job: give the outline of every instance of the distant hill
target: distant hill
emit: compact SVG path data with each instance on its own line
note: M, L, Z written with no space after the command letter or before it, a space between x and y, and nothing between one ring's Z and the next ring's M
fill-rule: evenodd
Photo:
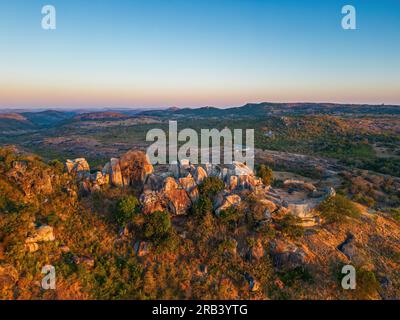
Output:
M56 125L64 121L72 118L76 113L71 111L65 111L45 110L47 111L35 112L24 112L19 114L23 116L24 117L34 125L40 127L44 127Z
M294 115L319 114L400 114L400 106L392 105L366 105L344 104L320 103L273 103L265 102L263 103L250 103L243 106L223 109L212 107L206 107L194 109L186 108L179 109L172 108L164 110L146 111L142 112L141 115L176 118L183 117L199 117L203 118L212 117L245 117L254 118L269 115Z
M3 134L13 132L31 130L35 128L35 125L30 122L27 118L20 114L16 113L2 113L4 114L0 114L0 133Z
M95 112L80 114L73 117L73 120L112 120L128 118L131 116L121 113L108 111L110 112Z
M5 119L19 121L27 121L27 118L17 113L7 113L1 114L0 112L0 119Z

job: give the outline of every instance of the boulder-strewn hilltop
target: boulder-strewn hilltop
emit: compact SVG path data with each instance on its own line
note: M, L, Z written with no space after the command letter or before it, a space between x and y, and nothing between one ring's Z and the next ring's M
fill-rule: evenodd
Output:
M8 299L119 299L177 298L184 299L339 299L391 299L400 297L400 226L398 221L386 211L373 211L348 199L323 183L290 178L270 183L242 163L236 162L227 165L193 164L185 159L169 166L152 166L143 151L131 150L93 170L85 158L70 159L64 164L57 161L46 162L35 156L2 147L0 151L0 297ZM57 290L44 291L40 288L41 266L52 264L57 271ZM357 289L353 291L341 288L341 266L352 264L357 269ZM399 187L399 181L393 180L390 187Z

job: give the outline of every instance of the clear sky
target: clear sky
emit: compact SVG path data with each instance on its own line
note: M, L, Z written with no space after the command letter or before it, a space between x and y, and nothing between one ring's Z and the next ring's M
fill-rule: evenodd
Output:
M85 0L81 1L69 0L0 0L0 107L104 107L237 106L249 102L274 101L302 101L400 104L400 1L396 0L304 0L139 0ZM54 5L57 11L57 30L47 32L41 28L41 7L47 4ZM357 30L345 30L341 28L342 6L348 4L355 6L357 13Z

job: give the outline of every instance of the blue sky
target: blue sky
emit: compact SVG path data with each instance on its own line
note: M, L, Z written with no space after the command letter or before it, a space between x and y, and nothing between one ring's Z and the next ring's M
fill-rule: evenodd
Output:
M0 107L92 107L107 106L119 107L220 106L235 106L249 102L272 101L316 101L400 104L400 1L394 0L323 1L259 0L221 0L205 1L191 0L93 1L57 0L40 1L0 1ZM41 7L47 4L54 5L57 11L57 29L53 31L41 30ZM342 30L341 25L341 7L347 4L355 6L357 13L357 30Z

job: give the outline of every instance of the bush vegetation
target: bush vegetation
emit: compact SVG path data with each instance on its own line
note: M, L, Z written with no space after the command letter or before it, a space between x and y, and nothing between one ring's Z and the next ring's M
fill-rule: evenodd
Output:
M327 223L344 222L348 217L354 218L358 218L361 213L359 208L351 201L344 196L337 194L336 196L330 197L321 202L317 208L321 214L325 219Z

